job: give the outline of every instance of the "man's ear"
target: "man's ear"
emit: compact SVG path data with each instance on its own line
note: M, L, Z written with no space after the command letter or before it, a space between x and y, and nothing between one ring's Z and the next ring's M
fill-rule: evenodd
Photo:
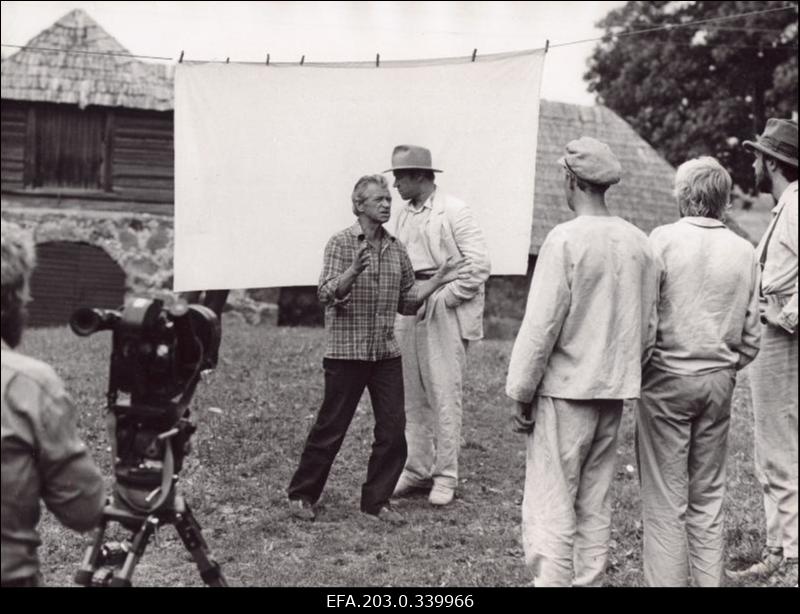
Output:
M778 168L776 160L770 156L763 156L762 158L764 167L768 169L772 176Z

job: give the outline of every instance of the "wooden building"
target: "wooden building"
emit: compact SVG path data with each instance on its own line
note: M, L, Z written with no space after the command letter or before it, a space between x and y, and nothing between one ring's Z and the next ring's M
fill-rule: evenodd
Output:
M171 67L137 60L82 10L74 10L28 42L29 49L23 49L2 61L2 192L20 203L33 206L87 208L172 214L174 198L173 103Z

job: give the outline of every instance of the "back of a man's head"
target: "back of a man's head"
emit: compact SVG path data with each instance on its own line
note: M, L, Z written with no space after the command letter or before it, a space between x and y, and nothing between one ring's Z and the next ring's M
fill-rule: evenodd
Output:
M25 308L27 284L36 262L34 242L31 234L15 224L0 219L0 274L1 278L0 301L2 325L2 337L12 348L19 343L25 318Z

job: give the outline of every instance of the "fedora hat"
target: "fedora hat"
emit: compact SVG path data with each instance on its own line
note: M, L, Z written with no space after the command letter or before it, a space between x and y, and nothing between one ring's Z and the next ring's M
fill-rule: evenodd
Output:
M744 141L743 146L750 150L757 150L772 157L798 168L798 156L797 152L798 140L798 130L796 121L776 118L770 118L767 122L764 132L756 138L756 141Z
M416 169L429 170L435 172L442 172L441 170L432 167L432 158L430 150L421 146L409 145L399 145L394 148L391 159L391 163L392 167L384 172L390 172L398 170L407 170Z

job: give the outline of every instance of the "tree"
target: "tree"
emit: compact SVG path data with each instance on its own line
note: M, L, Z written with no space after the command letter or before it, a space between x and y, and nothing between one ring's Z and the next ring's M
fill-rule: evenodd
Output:
M769 116L790 117L797 112L797 3L777 1L693 2L633 1L609 14L597 24L607 32L593 53L585 78L600 103L606 105L625 119L673 165L700 155L713 155L729 169L736 184L744 188L753 187L752 156L741 147L741 142L761 132ZM787 9L740 17L733 16L772 9ZM634 35L629 32L652 29L648 32ZM679 25L714 19L707 23Z

